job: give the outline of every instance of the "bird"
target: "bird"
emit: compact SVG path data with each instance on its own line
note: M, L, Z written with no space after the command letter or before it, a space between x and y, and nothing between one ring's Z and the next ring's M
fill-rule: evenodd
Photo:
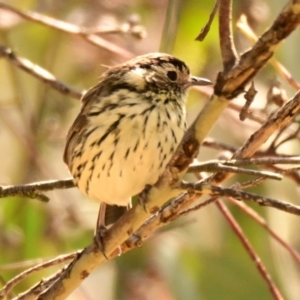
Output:
M208 79L192 76L188 67L183 61L169 54L161 53L151 53L138 56L126 62L108 69L101 76L98 83L87 91L82 97L80 110L67 135L63 159L72 174L74 182L82 193L92 199L102 203L97 223L99 228L109 225L112 221L106 221L104 216L110 206L122 209L130 206L132 197L140 193L146 186L155 184L175 152L186 130L186 101L188 90L192 87L212 84Z

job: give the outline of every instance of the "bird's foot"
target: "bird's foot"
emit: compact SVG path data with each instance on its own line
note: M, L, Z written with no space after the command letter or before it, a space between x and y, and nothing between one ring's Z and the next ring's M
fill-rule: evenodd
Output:
M106 234L107 230L107 228L103 225L99 225L96 230L94 237L94 242L98 248L101 253L102 251L103 256L108 260L108 258L105 252L104 238Z
M148 211L146 207L146 203L147 204L149 189L150 190L152 186L150 185L146 185L143 191L139 194L138 201L139 203L143 208L146 213L148 213Z

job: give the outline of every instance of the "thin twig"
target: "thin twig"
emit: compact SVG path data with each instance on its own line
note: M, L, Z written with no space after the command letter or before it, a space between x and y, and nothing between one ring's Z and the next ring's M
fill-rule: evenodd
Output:
M75 186L72 178L68 179L62 180L53 180L36 182L28 184L19 185L13 186L0 186L0 198L15 196L24 197L35 198L39 199L43 201L49 201L48 197L42 194L42 192L53 191L51 190L72 188Z
M267 179L264 177L260 177L244 182L238 182L234 183L231 187L235 189L246 189L252 187L258 186L259 185Z
M283 178L280 175L272 172L255 170L240 168L233 166L228 166L218 162L213 163L209 162L208 163L204 162L204 163L196 165L197 166L190 166L187 172L189 173L200 172L217 172L217 171L221 172L225 172L239 174L243 174L257 176L261 176L267 178L278 180L280 180Z
M275 132L280 130L290 124L295 117L300 113L300 92L298 92L292 99L283 106L275 113L271 115L264 125L259 128L255 133L251 135L241 148L235 152L233 158L238 159L250 157L257 151L262 144L266 142L269 137ZM229 174L219 172L206 179L206 182L212 182L216 183L224 180L229 177Z
M273 282L270 275L252 246L249 241L246 237L242 229L232 215L225 205L220 200L216 202L216 204L220 211L228 222L244 246L248 254L249 254L266 283L267 283L272 294L276 300L284 300L280 292L276 286Z
M240 120L243 121L245 120L248 114L248 109L249 111L250 106L254 100L255 96L257 93L257 92L254 86L254 82L252 80L250 87L246 92L244 96L244 97L246 100L246 102L242 109L240 113Z
M259 112L255 110L248 109L244 114L247 119L254 121L260 124L262 124L266 121L266 117L263 115L262 114L260 110ZM229 105L229 108L240 113L242 110L243 108L244 107L235 103L231 102Z
M72 253L58 256L53 259L49 260L50 261L43 262L29 269L24 271L16 276L8 282L6 284L3 288L0 293L0 300L5 298L8 294L13 288L15 286L30 275L36 272L52 266L64 263L69 260L73 259L80 253L77 251Z
M271 143L273 144L269 147L271 148L273 146L276 150L277 149L283 144L291 140L299 138L300 127L298 123L297 126L298 124L298 128L292 133L288 135L288 136L281 140L276 143L276 146L274 142ZM285 129L282 129L280 133L283 134L283 132L288 128L283 128ZM295 121L294 124L296 123Z
M206 138L203 142L202 146L204 147L208 147L217 150L223 150L228 151L234 153L238 148L234 146L227 144L224 143L216 140L212 138Z
M275 179L281 179L281 177L273 173L250 170L230 168L228 170L228 166L221 166L224 165L259 165L286 164L300 164L300 159L299 155L294 157L270 157L242 159L222 160L213 160L202 163L195 165L191 165L187 171L191 173L195 172L208 171L217 171L220 165L223 171L237 172L241 172L247 174L261 176L266 176ZM72 177L68 179L60 180L54 180L35 182L27 184L12 186L0 186L0 198L12 196L18 196L29 197L34 198L36 194L43 192L52 191L51 190L72 188L75 187ZM293 172L299 169L297 167L291 169L283 170L278 171L284 174ZM208 140L207 143L212 144Z
M85 29L70 23L65 22L60 20L43 15L33 12L25 12L17 9L7 4L0 3L0 8L14 13L21 17L21 18L29 20L51 28L71 34L80 36L86 41L98 47L100 47L108 51L119 55L126 58L130 58L134 55L126 50L120 47L93 34L87 34Z
M220 0L219 19L219 28L220 46L223 63L223 67L225 72L230 71L236 63L238 59L238 55L233 41L232 26L232 0Z
M2 56L4 57L16 66L21 69L27 73L40 80L49 86L63 94L79 99L82 97L82 92L61 82L52 74L46 70L39 66L33 63L27 59L17 55L13 50L0 44L0 57ZM1 8L1 2L0 5Z
M181 183L180 188L183 190L191 192L198 192L202 195L203 194L209 194L213 196L232 197L239 200L255 202L261 206L266 206L275 208L295 215L300 215L300 206L295 205L284 201L281 201L258 195L230 188L225 188L206 184L202 182L196 183Z
M101 35L110 34L124 34L131 35L136 38L141 39L145 38L146 36L146 32L144 27L138 24L131 24L130 22L123 24L122 25L109 28L94 28L82 29L82 32L86 34L86 35L97 34Z
M234 156L239 158L251 156L256 148L263 143L270 137L273 132L279 131L286 126L291 123L295 116L300 113L300 93L298 91L292 99L283 106L275 113L271 115L264 125L260 127L260 129L255 132L240 149L236 152Z
M192 207L185 210L181 211L177 213L172 214L167 220L168 222L177 220L178 219L191 213L198 210L202 209L202 208L207 206L212 203L213 203L219 199L216 197L210 197L210 198Z
M229 165L239 166L254 165L264 165L285 164L300 164L300 156L284 157L277 157L271 156L273 157L263 157L245 158L241 159L219 160L211 160L200 163L190 165L188 172L197 172L202 169L202 167L208 166L216 164Z
M297 185L300 185L300 175L298 171L298 169L296 166L295 168L283 169L273 165L269 166L268 167L268 168L276 172L276 173L284 175L285 177L290 179L294 181Z
M36 300L38 295L40 294L55 283L61 276L61 275L65 269L64 268L60 270L59 270L54 274L42 280L33 286L29 289L20 294L15 298L12 300Z
M294 249L285 241L273 230L272 230L266 222L263 217L262 217L255 211L250 207L243 202L242 201L238 201L231 197L228 197L229 200L236 205L241 209L248 215L258 223L265 229L269 232L272 237L288 251L295 260L298 265L300 266L300 254Z
M220 0L216 0L212 11L210 14L208 22L206 24L201 30L199 34L196 38L195 40L198 41L203 41L207 35L210 29L212 22L214 19L216 12L218 11L219 5Z

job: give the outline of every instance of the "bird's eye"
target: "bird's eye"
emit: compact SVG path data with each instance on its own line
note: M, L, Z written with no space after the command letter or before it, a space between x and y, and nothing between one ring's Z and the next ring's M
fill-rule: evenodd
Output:
M167 73L167 77L172 81L176 81L177 77L177 73L174 71L168 71Z

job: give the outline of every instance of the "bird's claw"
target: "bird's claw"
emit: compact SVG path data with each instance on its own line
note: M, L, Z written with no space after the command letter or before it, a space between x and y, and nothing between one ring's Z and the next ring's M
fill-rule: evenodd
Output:
M94 242L99 250L107 260L109 260L105 252L104 238L106 234L107 230L107 229L104 225L100 225L97 229L94 236Z

